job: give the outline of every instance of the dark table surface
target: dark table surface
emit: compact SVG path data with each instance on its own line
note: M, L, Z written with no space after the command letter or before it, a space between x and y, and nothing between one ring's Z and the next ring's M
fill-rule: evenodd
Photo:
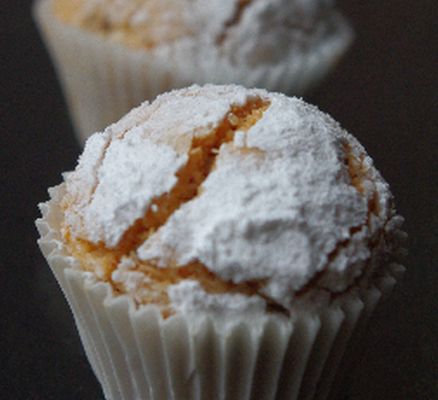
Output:
M379 310L364 342L365 355L340 400L363 400L438 399L438 261L437 257L438 165L437 75L438 67L437 0L423 1L384 0L344 1L339 4L356 28L356 41L348 55L336 71L306 99L332 115L363 143L392 187L400 213L406 217L406 228L410 235L410 255L406 263L408 270L389 303ZM30 1L3 0L0 15L1 60L0 109L1 245L0 294L1 298L0 335L0 398L40 400L103 399L99 387L86 361L66 303L36 245L37 234L33 222L38 216L37 203L47 198L46 189L60 182L60 172L73 169L79 152L53 70L30 17Z

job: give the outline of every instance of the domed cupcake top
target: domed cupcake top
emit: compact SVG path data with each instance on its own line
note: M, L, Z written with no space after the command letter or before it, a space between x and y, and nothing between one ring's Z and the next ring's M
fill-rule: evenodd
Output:
M242 57L250 63L274 63L285 58L284 49L311 44L330 32L331 27L339 19L332 1L321 0L179 0L58 0L53 3L55 14L64 22L87 29L134 48L152 48L181 40L187 42L204 42L221 48L227 53L234 52L236 57Z
M196 86L162 95L151 104L145 103L128 114L125 118L89 139L75 171L66 175L64 236L73 255L81 259L83 267L114 283L121 291L134 292L141 301L151 301L151 293L158 294L158 301L173 302L173 308L197 308L208 303L213 309L240 304L250 308L270 306L289 310L299 298L310 293L341 293L384 266L393 251L393 234L399 223L392 207L392 199L389 189L360 144L331 118L299 99L260 90L248 90L238 86Z

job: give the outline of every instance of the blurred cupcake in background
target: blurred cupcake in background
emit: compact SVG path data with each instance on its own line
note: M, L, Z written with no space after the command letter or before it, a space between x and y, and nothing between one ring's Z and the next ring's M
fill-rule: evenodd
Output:
M330 0L145 0L36 0L34 15L55 64L70 110L75 129L81 142L91 134L102 129L119 118L134 106L146 99L152 99L162 92L194 83L239 83L249 87L260 87L291 94L300 94L316 83L336 64L351 42L352 30Z

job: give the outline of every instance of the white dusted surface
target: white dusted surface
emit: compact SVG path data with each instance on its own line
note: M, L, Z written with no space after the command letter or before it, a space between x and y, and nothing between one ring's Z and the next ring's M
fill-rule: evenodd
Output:
M193 86L161 95L152 103L144 103L101 133L97 133L90 138L75 170L65 176L65 228L76 238L105 245L110 251L139 219L155 212L153 207L165 209L157 199L185 180L176 178L190 156L195 140L217 132L235 108L264 103L267 107L252 126L226 143L220 140L211 159L213 168L203 173L204 179L196 184L198 193L181 200L159 224L124 254L134 264L140 260L165 268L173 265L179 269L193 262L199 262L222 280L237 284L254 281L265 281L259 292L289 310L301 302L310 305L338 294L358 285L364 286L393 259L403 237L399 230L404 219L396 215L390 190L362 146L330 117L302 100L275 93L232 85ZM205 296L196 283L185 280L168 289L173 308L201 311L237 306L243 300L248 300L247 309L261 306L248 297ZM138 279L138 275L128 274L117 259L116 280L126 280L126 288ZM247 143L241 150L242 135Z

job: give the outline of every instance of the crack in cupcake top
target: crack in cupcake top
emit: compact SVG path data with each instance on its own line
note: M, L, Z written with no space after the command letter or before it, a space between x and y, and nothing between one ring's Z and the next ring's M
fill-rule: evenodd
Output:
M144 104L119 123L90 138L76 171L66 176L67 194L64 199L65 217L65 236L74 255L79 255L90 270L101 268L101 277L118 281L120 290L124 290L119 272L123 261L128 259L153 282L162 301L168 301L167 289L174 300L189 292L185 286L198 282L208 293L258 296L268 304L289 310L295 298L309 287L339 292L349 287L366 268L377 268L379 253L390 251L381 239L385 225L393 216L391 195L387 186L358 142L329 117L300 100L258 90L246 90L238 86L207 86L201 88L196 86L161 96L152 104Z
M166 222L182 205L189 202L196 197L202 188L202 184L207 178L214 167L215 160L220 151L220 147L226 143L233 141L236 132L246 132L262 115L269 104L259 98L251 99L241 106L232 105L226 116L212 132L204 136L198 137L193 136L186 163L175 174L177 181L171 190L153 199L144 216L136 220L134 224L125 232L117 246L124 249L125 254L135 250Z
M234 13L224 24L223 30L219 34L216 39L216 42L219 46L223 43L228 33L229 29L239 24L240 21L246 9L251 3L252 0L238 0Z

